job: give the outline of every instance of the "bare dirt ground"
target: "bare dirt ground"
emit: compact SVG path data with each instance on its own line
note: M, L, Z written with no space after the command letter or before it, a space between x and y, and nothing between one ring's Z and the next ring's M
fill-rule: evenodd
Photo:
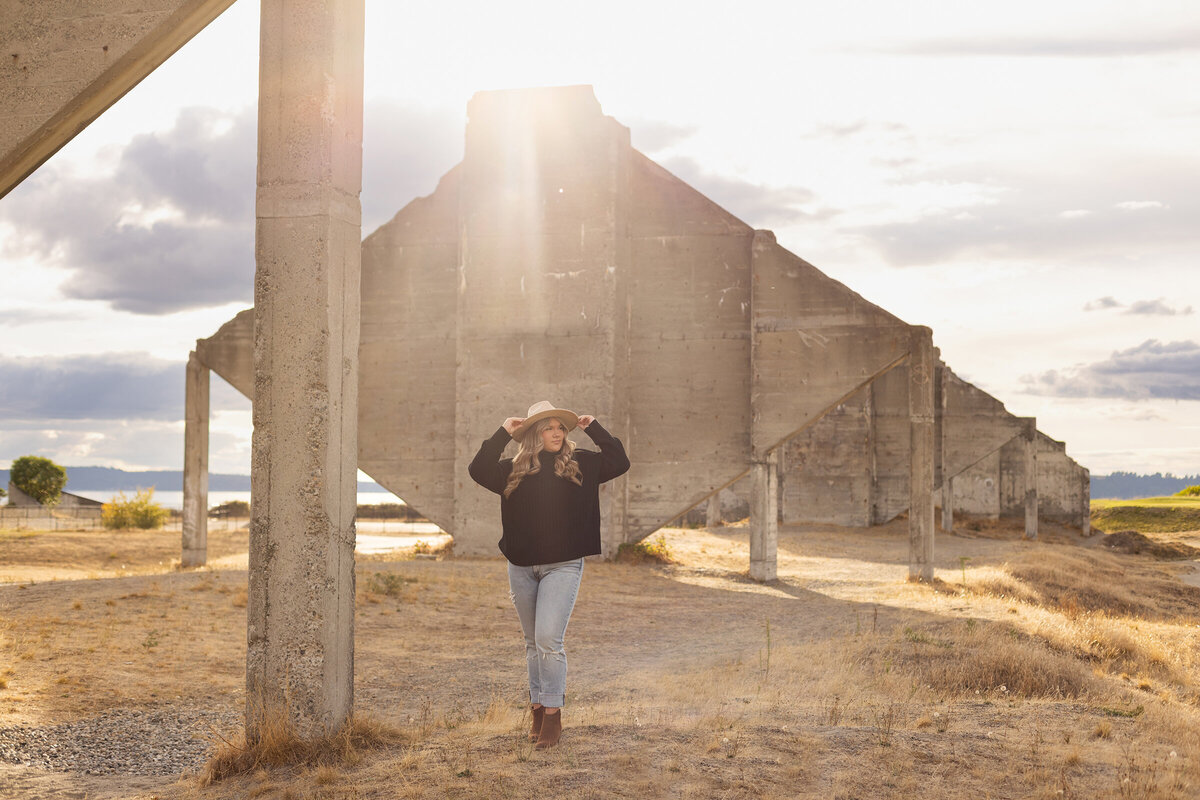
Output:
M235 735L243 704L246 585L244 532L210 534L210 568L178 571L178 533L0 532L0 755L14 731L41 742L0 760L0 798L279 798L522 797L540 790L566 797L786 798L979 797L1195 798L1200 792L1200 589L1181 581L1196 565L1107 552L1102 539L1051 526L1033 543L1005 524L964 521L956 535L938 534L936 580L931 586L907 583L908 528L902 520L881 528L787 527L780 531L779 582L761 586L746 579L747 529L667 530L663 538L678 563L665 567L589 562L567 639L571 671L561 747L536 753L525 739L523 646L500 559L360 558L356 636L356 709L400 730L402 744L360 752L341 764L263 768L205 786L197 776L209 744ZM1168 537L1196 543L1195 533Z

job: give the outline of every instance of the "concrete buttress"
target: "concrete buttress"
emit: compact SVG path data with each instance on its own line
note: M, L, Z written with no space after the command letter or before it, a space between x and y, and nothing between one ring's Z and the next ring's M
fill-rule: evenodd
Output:
M255 298L251 540L250 544L246 724L251 740L260 733L261 713L287 713L303 739L339 729L350 716L353 696L354 528L356 493L363 74L363 0L262 0Z
M90 0L84 3L73 0L5 1L0 9L0 39L5 57L5 72L0 82L0 198L38 167L234 2L230 0Z
M209 426L210 403L209 396L210 377L209 370L192 351L187 364L185 394L185 427L181 566L185 568L201 566L206 563Z

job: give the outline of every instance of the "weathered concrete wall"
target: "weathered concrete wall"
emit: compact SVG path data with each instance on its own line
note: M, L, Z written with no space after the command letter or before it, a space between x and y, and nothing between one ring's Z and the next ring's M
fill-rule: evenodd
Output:
M1026 465L1026 445L1021 437L1017 436L1001 447L999 454L1000 516L1023 516L1025 512L1027 481L1025 473Z
M778 245L770 231L758 231L754 239L753 282L753 338L751 403L753 408L752 449L757 455L774 449L849 398L854 393L899 363L908 354L910 326L857 294Z
M89 0L6 0L0 7L0 154L0 198L10 190L234 2L231 0Z
M874 408L872 383L860 390L804 432L791 439L784 445L780 473L782 497L781 512L784 523L815 522L864 527L871 525L874 490Z
M1022 431L1022 421L1006 410L1002 402L975 386L963 380L948 369L944 372L943 435L944 470L947 475L957 476L997 450Z
M872 498L872 524L883 524L893 519L909 507L909 453L910 441L908 388L909 378L907 365L901 365L876 379L872 389L874 432L873 442L874 448L875 486Z
M628 475L627 540L640 539L748 471L750 464L750 253L754 230L655 163L634 152L631 171L629 327L628 350L629 369L627 447L637 467Z
M1000 516L1001 509L1000 498L1000 450L997 449L963 472L953 478L954 511L996 519Z
M1039 501L1039 513L1042 518L1083 528L1085 535L1090 534L1090 472L1066 455L1065 443L1054 440L1040 432L1036 439L1037 455L1037 485Z
M453 529L453 509L456 481L455 456L450 434L455 427L457 300L459 239L458 211L461 168L448 172L431 196L415 200L363 242L362 263L362 320L360 350L360 414L359 467L445 530Z

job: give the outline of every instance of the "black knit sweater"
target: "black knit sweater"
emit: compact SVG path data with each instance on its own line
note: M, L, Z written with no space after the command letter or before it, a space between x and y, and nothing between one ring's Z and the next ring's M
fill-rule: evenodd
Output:
M585 430L601 451L575 449L573 456L581 472L582 486L556 475L553 463L557 453L539 452L540 472L526 475L508 498L502 496L512 469L512 459L499 459L511 437L502 426L484 443L468 468L471 477L482 486L501 495L502 536L498 548L512 564L523 566L554 563L601 553L599 485L626 472L631 467L621 442L610 434L595 420Z

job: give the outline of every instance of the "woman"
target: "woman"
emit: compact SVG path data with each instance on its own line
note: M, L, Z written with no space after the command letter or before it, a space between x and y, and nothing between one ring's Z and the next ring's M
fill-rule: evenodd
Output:
M584 557L601 553L599 485L628 471L630 464L621 443L589 415L578 415L544 400L530 407L525 418L510 417L482 446L468 469L475 482L501 496L502 535L498 546L508 561L509 590L524 632L532 718L531 739L539 750L557 745L561 732L561 709L564 704L567 663L563 640L581 580ZM590 436L601 452L578 449L566 436L577 424ZM510 440L520 443L514 459L499 458Z

